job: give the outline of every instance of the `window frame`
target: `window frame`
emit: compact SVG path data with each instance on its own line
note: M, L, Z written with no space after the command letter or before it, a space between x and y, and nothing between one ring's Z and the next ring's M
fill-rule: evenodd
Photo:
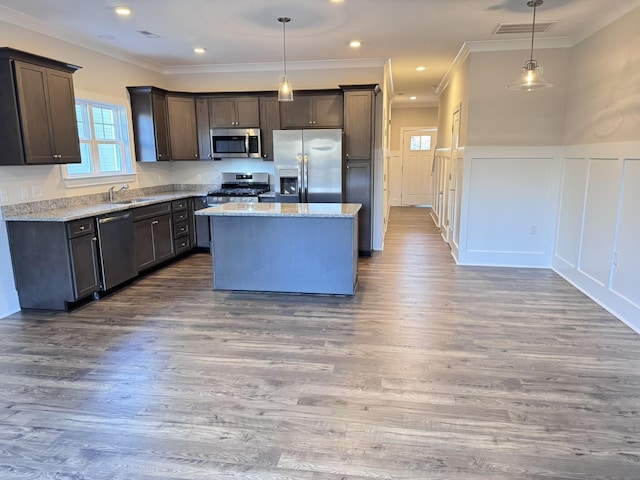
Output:
M81 107L85 132L78 131L81 150L83 144L89 146L91 169L90 173L80 173L74 174L69 172L69 167L78 164L61 165L61 175L66 187L86 186L98 184L106 184L116 182L130 182L136 179L136 172L131 149L131 133L128 120L129 116L128 106L121 103L111 103L107 101L93 100L85 98L76 98L75 105ZM94 107L110 110L114 113L115 139L98 139L95 134L93 112ZM119 171L101 171L98 149L101 144L118 145L120 150L121 164Z

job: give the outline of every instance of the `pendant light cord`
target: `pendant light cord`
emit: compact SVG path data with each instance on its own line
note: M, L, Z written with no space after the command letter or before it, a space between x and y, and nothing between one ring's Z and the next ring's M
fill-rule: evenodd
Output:
M283 67L284 75L286 78L286 23L287 23L291 20L290 17L279 17L277 20L282 23L283 27Z
M536 10L538 3L537 1L533 1L533 15L532 34L531 45L530 62L533 63L534 39L535 32L536 14Z

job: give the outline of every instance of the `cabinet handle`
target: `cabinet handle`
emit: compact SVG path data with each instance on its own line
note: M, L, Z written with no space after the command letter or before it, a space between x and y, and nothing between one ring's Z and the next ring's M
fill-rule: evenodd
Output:
M198 153L194 154L194 158L198 159L196 158L198 158L198 154L196 154Z
M81 232L82 231L85 230L86 227L84 225L80 227Z
M156 220L154 221L152 221L152 225L156 225L160 222Z
M97 237L93 237L92 240L93 242L97 242Z
M349 155L347 152L346 155L347 159L349 156Z

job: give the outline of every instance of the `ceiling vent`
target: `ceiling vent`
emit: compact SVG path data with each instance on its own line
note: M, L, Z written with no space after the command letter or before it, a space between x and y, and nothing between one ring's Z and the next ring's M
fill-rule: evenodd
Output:
M532 29L532 23L500 23L492 33L498 35L503 34L530 34ZM535 24L535 33L542 33L546 32L553 26L559 22L555 21L549 22L540 22Z
M160 36L149 31L143 30L142 31L138 31L138 32L148 38L154 39L161 38Z

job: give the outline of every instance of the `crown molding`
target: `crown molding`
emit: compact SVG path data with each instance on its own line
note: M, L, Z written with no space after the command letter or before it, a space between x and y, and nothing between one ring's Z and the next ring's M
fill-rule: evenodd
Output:
M282 70L283 66L282 62L267 62L261 63L221 64L197 65L171 66L163 68L160 73L169 75L182 74L195 74L202 73L206 74L217 73L272 72L273 71L277 72ZM287 61L287 71L295 71L337 69L370 68L383 68L388 59L382 58L369 58L367 59L348 59L305 61Z

